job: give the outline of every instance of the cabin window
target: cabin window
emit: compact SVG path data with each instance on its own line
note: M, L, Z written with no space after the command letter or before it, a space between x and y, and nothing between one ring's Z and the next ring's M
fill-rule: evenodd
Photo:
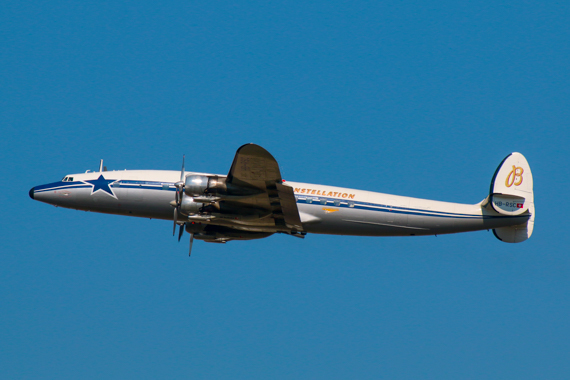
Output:
M162 190L169 190L169 185L167 184L162 184Z
M313 200L312 198L307 198L306 201L306 203L311 204Z
M340 200L335 200L334 203L335 206L339 207L341 204Z
M325 199L321 199L320 202L323 206L324 205L327 203L327 200Z
M350 201L349 200L348 205L350 208L354 208L355 205L354 202Z

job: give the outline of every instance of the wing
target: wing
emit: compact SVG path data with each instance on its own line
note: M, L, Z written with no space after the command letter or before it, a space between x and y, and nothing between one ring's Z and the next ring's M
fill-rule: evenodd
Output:
M281 183L282 180L278 164L274 157L267 151L263 148L254 144L247 144L240 147L237 151L227 177L227 183L240 187L249 187L257 188L261 190L265 189L268 182L273 183Z
M277 161L269 152L256 144L246 144L238 149L227 176L190 175L186 177L182 201L178 207L186 218L185 228L191 235L191 241L195 238L209 242L224 243L231 240L246 240L263 238L277 232L289 234L298 237L304 237L305 233L301 222L293 189L283 182ZM175 211L175 223L178 215Z
M258 215L259 222L267 226L273 225L276 232L299 232L303 230L293 190L290 186L284 185L277 161L266 149L254 144L246 144L238 149L232 164L226 180L228 192L237 194L244 193L254 193L255 195L236 201L229 202L240 208L245 215ZM249 217L250 223L255 224L255 217Z

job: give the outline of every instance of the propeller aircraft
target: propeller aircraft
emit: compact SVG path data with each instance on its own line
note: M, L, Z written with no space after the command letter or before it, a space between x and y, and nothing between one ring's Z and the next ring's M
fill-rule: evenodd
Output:
M138 170L107 171L101 159L99 171L65 175L60 181L34 187L28 193L32 199L65 208L112 214L169 220L173 220L173 236L179 227L178 241L186 230L190 236L190 255L194 239L215 243L225 243L232 240L247 240L264 238L278 232L303 239L307 233L364 236L407 236L436 235L492 229L496 237L503 242L518 243L528 239L532 234L535 215L532 173L525 157L519 153L511 153L500 164L492 178L489 194L481 202L474 204L462 204L429 200L330 186L291 182L282 179L278 163L268 151L256 144L246 144L239 148L227 175L185 172L184 157L181 171Z

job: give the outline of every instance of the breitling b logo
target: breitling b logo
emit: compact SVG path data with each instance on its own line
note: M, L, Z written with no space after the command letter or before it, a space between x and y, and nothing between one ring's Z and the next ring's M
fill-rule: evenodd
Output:
M507 177L505 183L506 187L510 187L514 185L519 186L523 181L523 176L522 176L524 171L522 167L516 167L514 164L512 170Z

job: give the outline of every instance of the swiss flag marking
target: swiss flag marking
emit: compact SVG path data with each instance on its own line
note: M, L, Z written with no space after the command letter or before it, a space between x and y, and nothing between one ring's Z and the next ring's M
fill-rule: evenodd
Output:
M517 208L523 208L523 204L521 203L517 203Z

